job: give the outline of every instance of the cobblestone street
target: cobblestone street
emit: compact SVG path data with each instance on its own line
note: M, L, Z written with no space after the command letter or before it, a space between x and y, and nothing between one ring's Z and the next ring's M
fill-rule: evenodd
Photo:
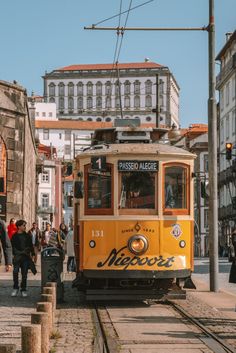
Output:
M59 304L56 313L56 321L54 327L55 339L50 340L51 351L59 353L88 353L92 352L91 348L93 339L93 327L91 317L90 310L79 305L78 300L77 290L71 288L71 281L74 275L65 274L65 303ZM21 325L30 323L31 315L36 309L36 304L40 299L41 282L40 281L40 271L35 277L29 272L28 289L28 297L23 299L20 295L14 298L11 297L12 285L12 272L6 273L3 266L0 266L0 315L1 319L0 324L0 342L16 344L17 348L17 353L21 352Z

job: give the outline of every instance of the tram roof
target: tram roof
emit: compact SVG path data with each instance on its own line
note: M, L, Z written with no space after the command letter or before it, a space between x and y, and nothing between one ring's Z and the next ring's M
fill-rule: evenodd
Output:
M177 147L162 143L122 143L120 144L104 144L92 146L89 148L87 148L83 151L79 152L76 158L85 158L89 156L96 155L134 155L137 157L144 155L150 155L150 154L169 157L173 156L188 159L192 159L196 158L196 155L182 148Z

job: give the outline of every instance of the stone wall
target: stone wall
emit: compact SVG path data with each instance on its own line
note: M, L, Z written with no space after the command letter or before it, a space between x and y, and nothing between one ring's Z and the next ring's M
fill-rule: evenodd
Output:
M6 146L7 152L7 171L6 176L7 180L6 193L7 200L6 207L6 218L7 224L12 217L18 219L23 218L30 224L35 220L36 190L36 159L37 155L35 145L27 103L27 97L25 89L18 85L0 81L0 134Z

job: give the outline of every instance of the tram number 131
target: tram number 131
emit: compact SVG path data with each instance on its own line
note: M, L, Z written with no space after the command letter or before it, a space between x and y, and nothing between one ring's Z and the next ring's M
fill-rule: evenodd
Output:
M91 158L91 164L92 170L106 170L106 157L104 156L94 156L92 157Z

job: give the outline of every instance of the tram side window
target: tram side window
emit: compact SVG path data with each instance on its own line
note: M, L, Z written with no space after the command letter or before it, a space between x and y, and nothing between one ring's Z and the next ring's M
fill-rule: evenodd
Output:
M142 209L155 209L155 173L147 172L121 172L121 190L119 206L120 208L131 209L137 208Z
M90 209L110 209L111 207L111 171L109 167L108 166L106 171L94 171L90 169L88 171L87 177L88 182L88 186L87 188L88 192L87 201L87 208Z
M188 208L187 207L187 197L186 193L187 177L187 169L179 166L172 166L170 167L166 167L165 170L165 208L184 209Z

